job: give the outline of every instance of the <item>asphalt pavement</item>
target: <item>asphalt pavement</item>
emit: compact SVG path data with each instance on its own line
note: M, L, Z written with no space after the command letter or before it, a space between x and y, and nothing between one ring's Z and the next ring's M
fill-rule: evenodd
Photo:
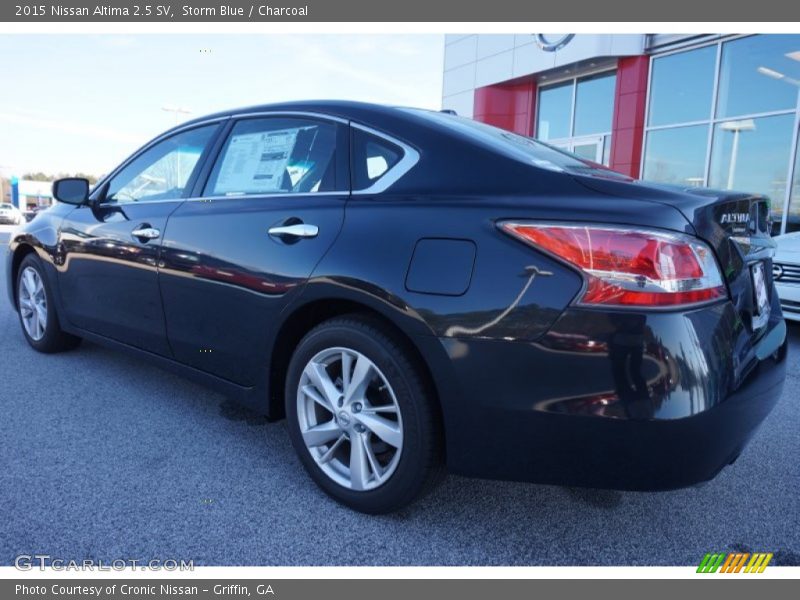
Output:
M48 356L36 353L24 341L17 318L6 299L4 265L0 270L0 562L9 566L19 554L45 554L64 559L191 559L197 565L694 565L708 552L749 551L775 552L774 565L800 565L800 326L791 326L790 366L783 397L739 460L704 487L658 493L624 493L448 477L438 490L414 506L392 516L364 516L337 505L314 486L295 456L284 423L269 423L205 388L115 351L87 343L69 353ZM6 252L6 228L0 230L0 255Z

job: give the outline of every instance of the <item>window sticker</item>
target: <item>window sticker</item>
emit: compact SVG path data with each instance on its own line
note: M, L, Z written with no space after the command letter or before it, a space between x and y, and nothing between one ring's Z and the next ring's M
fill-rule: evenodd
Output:
M281 191L290 158L294 149L300 127L276 131L236 135L232 137L225 154L214 190L215 194L234 195L248 193L265 193Z
M288 165L286 169L291 181L292 187L296 186L303 177L314 167L314 163L310 161L297 160L292 162L292 164Z

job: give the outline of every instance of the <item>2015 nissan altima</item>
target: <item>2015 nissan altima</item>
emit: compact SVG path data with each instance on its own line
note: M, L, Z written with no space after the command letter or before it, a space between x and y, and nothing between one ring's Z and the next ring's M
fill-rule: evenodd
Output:
M178 126L147 144L90 190L86 180L62 179L53 186L59 203L13 234L7 256L8 290L29 345L45 353L74 348L82 338L139 354L224 391L272 419L287 418L292 443L312 479L333 498L357 510L374 513L396 510L430 489L444 471L473 476L632 490L666 490L708 480L736 458L781 394L785 370L786 330L773 284L767 199L742 193L660 187L634 181L533 140L447 113L330 101L261 106L217 114Z

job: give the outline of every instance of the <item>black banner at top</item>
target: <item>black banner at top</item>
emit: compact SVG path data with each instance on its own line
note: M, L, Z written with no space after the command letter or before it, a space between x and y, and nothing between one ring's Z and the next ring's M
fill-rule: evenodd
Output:
M147 0L97 1L51 0L13 1L0 3L0 21L21 22L209 22L213 21L246 22L290 21L303 22L541 22L659 22L791 22L800 20L800 4L785 0L760 0L754 3L720 2L716 0L661 0L654 3L640 0L572 0L568 2L556 2L552 0L486 0L465 2L461 0L395 0L390 2L370 0L230 0L223 2L204 0L157 0L150 4Z

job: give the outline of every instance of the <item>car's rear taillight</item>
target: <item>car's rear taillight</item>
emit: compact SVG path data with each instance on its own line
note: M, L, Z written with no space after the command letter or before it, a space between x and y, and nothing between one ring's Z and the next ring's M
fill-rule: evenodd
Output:
M499 225L505 232L578 268L586 281L585 289L578 299L579 304L649 307L670 307L705 302L728 296L720 271L711 249L698 239L682 234L635 228L601 226L586 224L557 224L522 222L503 222Z

